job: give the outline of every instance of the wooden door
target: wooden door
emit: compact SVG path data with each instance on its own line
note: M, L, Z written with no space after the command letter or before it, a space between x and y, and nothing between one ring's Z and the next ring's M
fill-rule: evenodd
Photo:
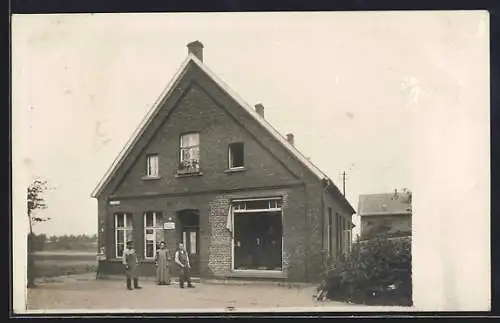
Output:
M184 227L182 233L183 243L187 252L188 253L191 265L191 274L194 276L198 276L199 274L199 227Z

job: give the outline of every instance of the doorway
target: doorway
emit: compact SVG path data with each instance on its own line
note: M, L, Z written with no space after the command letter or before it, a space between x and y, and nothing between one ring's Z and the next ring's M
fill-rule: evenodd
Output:
M198 210L183 210L178 213L179 217L181 236L181 240L184 245L189 257L191 265L191 274L194 276L198 276L200 271L200 259L199 252L200 248L199 237L199 214Z

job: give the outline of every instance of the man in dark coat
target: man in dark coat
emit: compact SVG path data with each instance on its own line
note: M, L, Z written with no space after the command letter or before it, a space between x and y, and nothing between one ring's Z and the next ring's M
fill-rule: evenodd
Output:
M136 289L141 289L138 282L138 257L136 253L135 249L133 245L133 241L128 241L126 249L123 251L122 262L125 267L126 277L127 289L131 290L135 288ZM132 279L133 281L133 288L132 285Z
M190 288L194 288L194 287L191 282L190 271L191 266L190 264L189 257L186 250L185 249L183 243L179 243L177 251L175 253L175 262L178 266L180 270L180 276L179 278L180 288L184 288L184 283L187 282L187 287Z

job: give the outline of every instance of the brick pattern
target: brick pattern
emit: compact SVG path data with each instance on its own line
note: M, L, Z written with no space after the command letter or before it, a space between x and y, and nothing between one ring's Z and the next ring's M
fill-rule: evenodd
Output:
M209 255L208 266L211 273L216 276L227 274L231 271L232 263L232 236L230 231L226 228L228 211L230 206L230 200L223 197L217 197L215 200L209 203Z
M98 238L105 241L108 257L114 254L113 210L108 207L106 199L110 196L121 196L134 195L138 197L116 208L131 212L142 224L142 211L150 209L171 212L191 207L184 202L202 194L209 194L202 199L193 203L192 207L201 210L200 229L200 270L203 275L223 275L231 271L231 234L226 228L230 196L229 191L238 190L252 194L256 192L255 188L271 188L281 185L294 186L285 193L283 216L284 248L283 258L284 268L290 281L304 281L320 272L322 260L322 228L321 187L319 181L283 147L240 107L211 81L195 68L189 70L174 92L172 98L166 101L154 120L99 198L103 203L98 204L100 218L105 219L106 233ZM202 176L176 177L178 159L179 137L183 132L200 131L200 153ZM227 174L227 146L236 141L245 143L245 171ZM146 153L159 153L160 178L156 180L143 180ZM142 246L143 230L139 230L135 236ZM151 194L162 194L165 198L145 198ZM180 238L178 232L167 239L172 242ZM300 185L307 183L307 189Z

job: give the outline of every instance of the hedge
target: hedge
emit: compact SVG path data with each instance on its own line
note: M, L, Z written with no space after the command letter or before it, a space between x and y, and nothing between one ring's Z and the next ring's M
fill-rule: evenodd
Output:
M411 237L401 238L389 238L385 235L379 235L373 239L353 244L351 253L347 256L339 259L324 273L323 280L318 289L317 298L321 300L327 299L361 304L378 305L391 305L412 306L411 252Z

